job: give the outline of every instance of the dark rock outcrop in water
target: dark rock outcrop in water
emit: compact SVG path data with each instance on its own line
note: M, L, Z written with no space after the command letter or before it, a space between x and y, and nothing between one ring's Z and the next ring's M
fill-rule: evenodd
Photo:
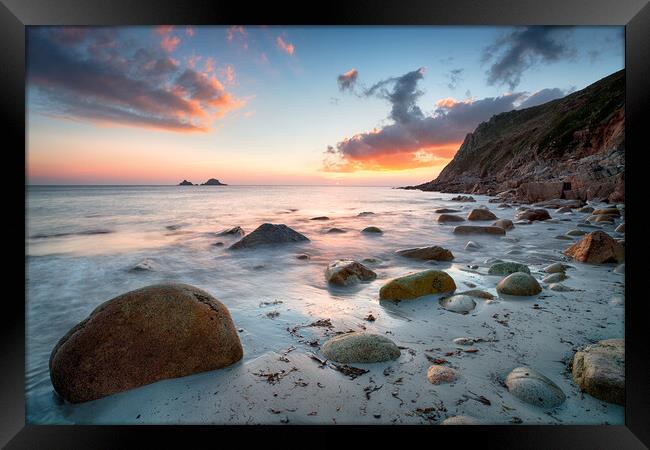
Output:
M209 179L209 180L204 183L200 184L203 186L227 186L227 184L221 183L218 179L212 178Z
M297 242L310 241L307 237L300 233L283 224L278 224L264 223L252 232L245 236L240 240L229 247L234 250L246 248L251 248L266 245Z
M502 113L481 124L467 136L454 158L434 181L407 188L433 191L496 195L528 202L534 202L556 198L585 200L595 198L606 199L611 202L624 202L625 132L625 71L621 70L581 90L559 99L534 107Z
M242 358L243 350L228 309L205 291L186 284L159 284L128 292L99 305L86 319L74 326L56 345L52 351L49 363L51 381L56 392L72 403L85 402L165 379L179 377L229 366Z
M179 183L179 186L191 186L195 185L191 182L184 179L183 181Z

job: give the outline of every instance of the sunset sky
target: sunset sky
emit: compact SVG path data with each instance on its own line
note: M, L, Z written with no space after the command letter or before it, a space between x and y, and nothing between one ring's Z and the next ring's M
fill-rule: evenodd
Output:
M496 113L532 106L566 95L624 67L623 27L335 27L164 26L95 28L77 27L27 28L27 175L29 184L176 184L185 178L197 184L213 177L230 184L326 184L395 186L421 183L433 179L450 160L468 132Z

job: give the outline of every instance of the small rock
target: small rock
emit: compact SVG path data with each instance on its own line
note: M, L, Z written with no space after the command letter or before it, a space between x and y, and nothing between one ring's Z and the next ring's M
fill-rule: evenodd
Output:
M351 260L338 260L329 264L326 270L325 275L328 282L340 286L348 286L363 281L371 281L375 279L377 274L362 264Z
M551 219L550 215L546 209L527 209L529 210L522 211L516 214L515 219L518 220L541 221Z
M549 289L554 291L561 292L568 292L573 291L575 290L561 283L553 283L549 285Z
M498 262L491 265L488 271L488 275L498 275L502 276L509 275L516 272L522 272L530 274L530 270L526 265L514 262Z
M479 420L469 416L461 415L449 417L442 421L440 425L480 425L481 423Z
M156 271L159 267L157 263L151 259L147 259L149 258L143 260L131 268L130 271L133 272Z
M558 273L554 273L547 275L544 279L543 277L543 282L548 283L556 283L564 280L568 278L564 272L556 272Z
M442 208L434 210L434 212L439 214L452 213L460 212L460 210L447 208Z
M217 236L243 236L245 235L245 231L239 226L235 226L235 227L228 229L222 231L217 233L216 232Z
M461 195L459 195L450 199L451 201L464 202L474 202L476 201L473 197L469 196Z
M619 264L613 271L614 273L621 274L625 275L625 264Z
M592 213L594 210L594 208L590 206L584 206L580 208L576 211L583 213Z
M358 217L362 217L374 215L375 213L367 211L363 211L365 212L360 212L358 215Z
M618 208L606 208L604 209L597 209L592 212L592 215L596 216L601 215L620 217L620 212Z
M452 277L445 272L438 270L432 269L410 274L390 280L379 291L380 299L387 300L405 300L414 299L425 295L445 293L455 291L456 285Z
M625 344L623 339L608 339L587 347L583 350L576 352L573 358L572 369L573 378L581 391L601 400L621 405L625 405Z
M504 229L505 230L509 230L515 227L512 221L508 219L499 219L492 224L492 226L500 227Z
M364 233L371 233L380 234L384 232L379 228L375 226L370 226L365 228L361 231Z
M475 242L470 240L471 241L468 241L464 248L467 251L475 251L481 249L482 247L481 245Z
M558 406L564 402L566 397L562 390L551 380L539 372L527 367L518 367L511 371L506 380L506 385L510 393L522 401L544 408L550 408Z
M476 302L470 296L466 295L453 295L453 296L444 298L439 300L440 305L446 310L462 314L466 314L472 310L476 307Z
M582 240L574 244L565 250L564 254L573 258L578 261L582 262L598 264L603 263L614 262L621 263L624 259L624 247L618 242L612 238L606 233L602 231L593 231L585 236Z
M582 236L586 234L586 232L582 230L578 229L571 229L573 230L569 230L566 234L568 236Z
M558 208L555 212L559 214L570 213L572 213L572 209L568 207L564 206L565 207Z
M438 217L437 221L440 223L456 222L460 222L465 221L465 219L459 216L451 214L442 214Z
M498 283L496 290L501 294L517 296L531 296L539 294L542 290L542 289L537 280L528 273L521 272L517 272L507 276Z
M467 337L458 337L460 338L456 338L453 340L454 344L464 346L469 346L475 343L475 340L471 338Z
M615 230L615 232L621 233L625 233L625 223L620 223Z
M302 253L304 254L297 254L296 257L297 259L302 260L308 260L310 259L310 255L306 254Z
M352 363L374 363L398 359L401 353L395 342L386 337L378 334L363 332L351 332L333 337L324 344L321 351L328 359L345 364Z
M346 233L346 231L342 229L338 228L334 227L336 228L331 228L326 232L329 234L339 234Z
M494 296L488 292L478 289L472 289L467 291L461 292L459 292L458 295L466 295L479 298L488 300L493 299L494 299Z
M427 379L430 383L435 385L445 383L453 382L458 378L458 374L456 370L450 367L445 366L441 365L433 365L428 368L427 374Z
M437 246L432 246L428 247L424 247L400 250L395 253L407 258L423 260L450 261L454 259L453 254L447 249Z
M573 240L573 238L569 236L565 235L559 235L555 236L555 239L562 240Z
M244 237L229 247L230 249L234 250L248 248L252 248L264 245L310 241L307 237L283 224L278 224L264 223L255 230Z
M569 266L558 262L549 265L544 268L543 271L550 274L557 273L564 273Z
M588 220L595 223L602 223L613 224L614 220L613 216L605 215L598 215L596 216L589 216L591 217L586 220Z
M480 234L501 235L505 235L505 231L502 227L488 226L457 226L453 229L455 234Z
M213 243L215 244L211 244L214 246L220 247L224 246L224 243L220 241L218 242Z

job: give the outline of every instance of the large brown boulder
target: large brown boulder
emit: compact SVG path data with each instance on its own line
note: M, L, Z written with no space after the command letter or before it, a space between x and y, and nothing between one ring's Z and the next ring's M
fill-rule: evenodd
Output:
M624 261L624 247L618 242L603 231L598 230L588 234L578 242L572 245L564 251L564 254L573 258L577 261L596 264L614 262L619 263Z
M242 358L243 350L236 330L227 308L205 291L186 284L161 284L146 287L125 293L100 305L84 320L75 326L61 338L52 351L49 362L51 382L56 392L72 403L85 402L165 379L179 377L229 366Z
M487 209L483 208L475 208L468 214L467 219L471 221L496 220L497 216Z
M625 386L624 339L607 339L599 342L595 345L589 346L574 355L572 363L572 373L574 380L581 390L592 396L604 401L621 405L625 405Z

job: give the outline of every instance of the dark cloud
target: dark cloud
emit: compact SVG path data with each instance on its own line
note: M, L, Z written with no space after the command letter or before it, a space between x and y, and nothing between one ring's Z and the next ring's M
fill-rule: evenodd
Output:
M498 38L496 42L484 49L482 61L492 63L487 72L487 82L491 85L508 85L511 90L520 84L522 75L525 71L538 64L555 62L563 58L569 58L575 56L575 50L568 42L573 29L569 27L535 26L516 29Z
M416 88L418 83L422 78L425 72L423 67L399 77L394 77L379 82L372 86L364 92L364 96L376 96L388 100L393 106L389 117L398 123L406 123L412 120L417 120L423 118L423 113L416 104L417 99L424 93Z
M351 91L354 89L358 76L358 72L356 69L352 69L338 76L337 79L339 90L342 91L348 90Z
M535 106L560 98L565 96L567 92L561 89L557 88L547 88L536 92L528 97L523 101L521 103L518 108L521 109Z
M451 70L446 74L449 81L447 85L451 90L455 90L459 83L463 80L463 76L462 75L464 71L464 69L460 68L455 69Z
M514 109L525 96L524 92L473 101L469 100L463 102L447 99L439 101L433 114L426 117L415 103L422 94L417 85L424 75L423 68L400 76L381 81L365 91L365 96L375 95L388 100L391 104L390 117L394 122L379 129L357 134L328 147L325 153L324 170L345 172L360 170L402 169L429 166L436 162L450 159L467 133L472 131L480 122L488 120L493 115Z
M34 104L45 113L83 120L90 120L179 131L206 131L209 127L211 118L217 114L242 104L228 94L216 77L197 72L189 68L182 71L179 64L160 49L133 48L131 43L121 41L112 29L84 29L67 32L61 28L39 28L28 31L27 74L28 87L37 94L37 100Z

